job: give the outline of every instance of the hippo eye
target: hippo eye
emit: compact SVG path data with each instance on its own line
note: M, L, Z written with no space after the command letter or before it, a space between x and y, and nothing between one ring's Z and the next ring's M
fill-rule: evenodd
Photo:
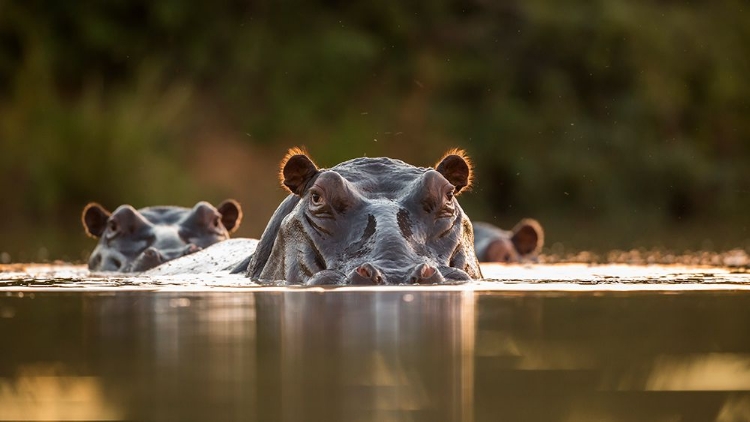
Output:
M438 214L438 218L448 218L453 216L455 212L454 191L455 190L451 190L445 193L445 201L442 203L441 208Z
M314 205L318 205L322 204L323 200L320 194L316 193L317 192L312 192L311 195L311 200Z
M220 219L219 216L215 216L212 222L212 224L213 226L218 228L220 223Z
M107 240L111 240L120 235L119 228L119 224L115 221L110 219L107 223L107 229L104 234L104 236Z

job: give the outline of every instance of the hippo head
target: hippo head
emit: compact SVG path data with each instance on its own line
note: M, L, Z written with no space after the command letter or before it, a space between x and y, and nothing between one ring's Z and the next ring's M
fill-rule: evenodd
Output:
M473 246L472 224L459 206L456 196L470 186L472 174L470 162L463 151L452 150L433 168L419 168L391 158L359 158L344 162L329 169L319 169L303 150L291 149L281 164L280 180L290 194L280 205L267 226L248 267L248 277L263 282L283 280L293 284L369 284L438 283L446 280L457 281L481 277Z
M138 210L129 205L122 205L111 213L97 203L90 203L83 210L82 221L87 234L100 240L92 253L88 265L91 271L114 271L127 272L144 271L172 259L194 252L228 238L230 233L238 228L242 215L240 206L235 200L227 200L220 204L218 209L206 202L199 202L192 209L173 206L160 206L143 208Z
M544 232L537 220L528 218L522 220L510 231L502 230L488 223L474 222L475 248L479 262L518 262L524 259L535 257L544 245Z

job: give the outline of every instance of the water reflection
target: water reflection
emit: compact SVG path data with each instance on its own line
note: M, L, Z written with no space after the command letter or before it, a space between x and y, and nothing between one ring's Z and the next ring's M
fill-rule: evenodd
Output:
M270 306L281 309L278 322L281 343L270 347L280 351L279 361L281 386L278 396L284 399L278 404L279 419L291 421L305 420L314 415L321 420L401 420L408 414L408 420L458 420L469 417L472 407L471 394L462 395L462 388L472 389L470 384L463 382L470 376L471 338L465 331L473 331L472 323L473 297L471 293L433 293L415 296L411 293L387 292L324 294L310 294L295 292L280 295L283 306Z
M14 379L0 379L0 420L122 420L123 412L104 399L101 381L98 377L70 376L62 364L40 365L22 366L18 368L17 375Z
M0 297L0 334L5 340L0 348L0 420L35 419L120 420L397 421L744 421L750 411L750 293L617 294L477 293L470 291L331 291L301 290L191 293L110 292L106 293L41 293Z
M654 391L750 391L750 355L725 353L709 353L695 356L660 356L656 358L646 382L645 390Z

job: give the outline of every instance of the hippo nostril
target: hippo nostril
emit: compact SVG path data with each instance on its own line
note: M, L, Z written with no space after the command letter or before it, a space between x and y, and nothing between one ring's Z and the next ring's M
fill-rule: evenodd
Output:
M350 276L349 283L352 284L362 284L366 285L377 284L385 284L385 282L382 273L371 264L369 263L365 263L356 268L352 276Z
M152 259L157 257L158 256L158 252L153 248L149 248L144 251L144 255L148 258L150 258Z
M370 274L368 270L366 268L359 266L356 271L359 275L365 278L370 278Z
M422 264L421 268L419 273L422 279L426 279L432 277L435 273L437 271L436 268L426 264Z
M356 269L357 274L358 274L362 277L367 279L371 279L372 278L375 271L371 264L363 264Z
M441 274L436 267L426 264L419 264L412 272L409 278L409 282L416 284L433 284L442 282L443 278Z

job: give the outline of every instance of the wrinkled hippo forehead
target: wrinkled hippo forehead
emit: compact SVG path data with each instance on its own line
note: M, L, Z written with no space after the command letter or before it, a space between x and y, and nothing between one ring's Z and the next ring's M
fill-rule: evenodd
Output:
M330 170L337 172L350 183L361 193L368 197L381 197L391 199L399 197L406 191L412 187L414 182L420 178L430 169L413 166L400 160L388 158L357 158L334 166Z
M163 207L159 206L160 207L149 207L137 210L151 223L157 225L171 225L180 223L183 220L190 214L191 209L182 207L168 206Z

